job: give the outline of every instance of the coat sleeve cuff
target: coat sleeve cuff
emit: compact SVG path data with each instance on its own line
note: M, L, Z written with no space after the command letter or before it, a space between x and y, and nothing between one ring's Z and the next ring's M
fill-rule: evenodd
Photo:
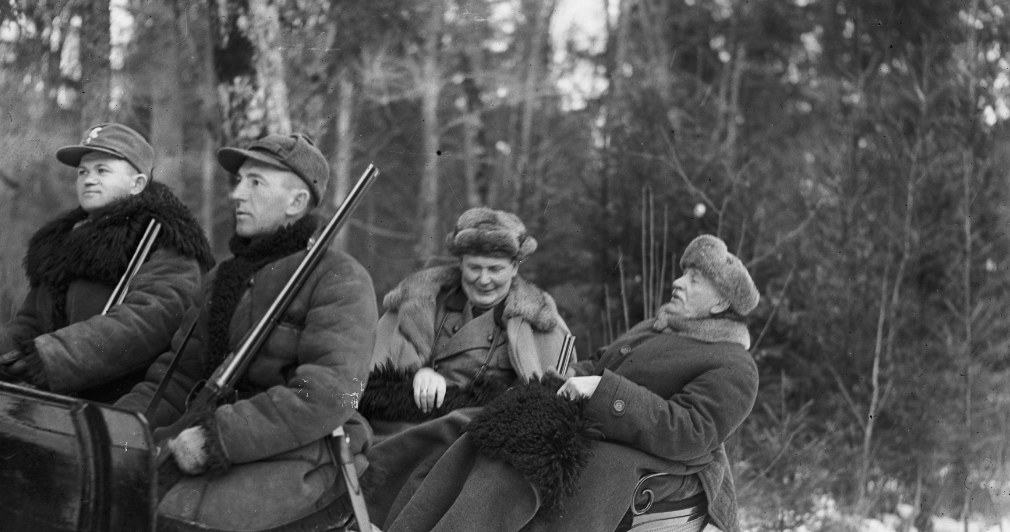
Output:
M198 421L197 425L203 430L205 437L203 450L207 459L208 473L219 473L227 470L231 464L220 438L215 416L211 413Z
M35 348L34 339L22 342L20 351L25 355L23 360L26 365L27 369L24 377L27 382L41 389L48 390L49 384L45 368L45 364Z
M593 395L586 403L586 413L589 418L602 423L605 429L608 420L623 416L629 406L629 399L627 391L627 383L626 379L609 370L604 370L599 384Z

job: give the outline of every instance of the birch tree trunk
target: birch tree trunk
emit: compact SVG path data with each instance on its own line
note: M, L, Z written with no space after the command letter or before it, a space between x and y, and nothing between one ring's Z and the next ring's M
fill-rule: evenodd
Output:
M79 86L81 117L80 129L83 131L95 123L109 121L111 67L109 58L111 49L111 29L109 0L82 0L78 6L78 13L81 17L80 40L80 55L81 77Z
M258 89L262 93L262 97L266 120L265 126L268 133L291 133L291 124L283 54L280 42L280 24L277 6L270 0L249 0L248 5L250 21L249 36L256 50L255 63Z
M533 18L533 25L528 37L529 41L524 62L527 66L523 81L522 108L520 122L520 130L513 178L513 212L522 212L527 203L527 197L531 191L536 191L539 187L539 171L530 169L535 166L531 161L539 155L535 149L533 135L536 112L540 105L543 87L544 73L546 69L544 49L548 33L547 26L556 4L554 0L524 2L525 16Z
M332 184L332 200L335 206L344 200L351 186L351 166L353 151L354 128L353 113L356 89L351 74L347 68L341 68L339 72L337 106L337 113L335 119L335 136L334 157L331 170L333 179ZM334 248L348 251L348 229L336 234L333 241Z
M487 185L482 178L486 173L482 171L484 167L483 132L483 105L479 88L473 75L474 61L464 50L461 56L462 69L466 74L461 84L466 104L466 114L463 124L463 165L466 199L468 208L476 207L487 204Z
M219 82L214 65L214 43L211 17L218 12L214 4L200 5L187 9L187 26L190 32L192 45L199 59L195 67L195 78L199 93L201 125L197 130L201 138L199 153L200 183L200 220L212 249L215 249L216 217L217 205L226 199L217 195L219 170L216 158L216 152L223 137L222 124L224 123L217 89Z
M185 187L183 166L184 162L184 119L187 115L184 100L184 92L180 77L181 66L180 49L185 33L180 23L181 12L177 3L173 0L160 7L154 7L156 20L159 27L155 29L154 45L157 51L152 56L156 62L151 83L152 98L150 142L154 148L156 164L155 171L156 179L174 189L177 194L184 195Z
M422 264L437 256L441 241L439 226L439 165L440 127L437 110L441 87L441 72L439 62L440 43L442 31L442 21L444 6L442 0L433 0L420 58L420 79L423 164L419 195L418 216L420 223L420 233L415 253Z

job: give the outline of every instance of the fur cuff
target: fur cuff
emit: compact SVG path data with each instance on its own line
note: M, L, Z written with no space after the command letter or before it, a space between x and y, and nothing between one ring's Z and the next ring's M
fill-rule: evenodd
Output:
M413 371L409 369L395 368L390 364L383 364L372 371L358 407L359 412L368 419L394 421L421 422L440 417L454 410L467 407L485 406L506 391L507 385L498 380L481 379L470 386L463 388L448 386L442 406L425 413L418 409L413 398Z
M597 424L582 415L581 401L570 401L555 393L564 382L559 377L548 375L539 380L533 378L528 385L515 386L488 406L466 427L482 455L505 461L520 471L530 483L536 487L542 497L542 508L548 511L561 510L561 498L577 494L579 475L593 453L593 441L603 438Z
M181 432L167 444L180 468L184 472L191 475L201 475L207 473L219 473L229 468L230 464L219 440L213 412L200 415L192 425Z
M206 458L207 472L211 474L217 474L225 471L230 468L231 463L221 443L216 422L216 418L212 412L199 420L198 424L203 430L206 437L204 443L203 451Z

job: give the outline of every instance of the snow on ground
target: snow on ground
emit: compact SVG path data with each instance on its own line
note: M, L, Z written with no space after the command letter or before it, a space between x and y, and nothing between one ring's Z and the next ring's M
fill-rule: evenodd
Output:
M781 532L818 532L838 530L865 532L918 532L910 522L913 516L913 508L908 505L899 505L896 514L885 514L874 518L864 519L842 513L837 507L834 500L829 497L823 497L819 502L815 511L801 525L791 529L785 529ZM1010 516L1003 516L1000 523L991 522L973 521L968 524L967 532L1010 532ZM963 522L946 516L932 518L934 532L966 532ZM748 526L747 509L741 509L741 527L747 532L764 532L761 526ZM716 528L709 525L703 532L719 532Z

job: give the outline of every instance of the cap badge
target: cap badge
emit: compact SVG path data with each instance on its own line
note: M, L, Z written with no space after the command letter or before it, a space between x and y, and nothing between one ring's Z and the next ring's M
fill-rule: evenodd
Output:
M93 140L97 138L99 133L103 127L99 126L94 128L89 132L87 137L82 142L82 144L90 144Z

